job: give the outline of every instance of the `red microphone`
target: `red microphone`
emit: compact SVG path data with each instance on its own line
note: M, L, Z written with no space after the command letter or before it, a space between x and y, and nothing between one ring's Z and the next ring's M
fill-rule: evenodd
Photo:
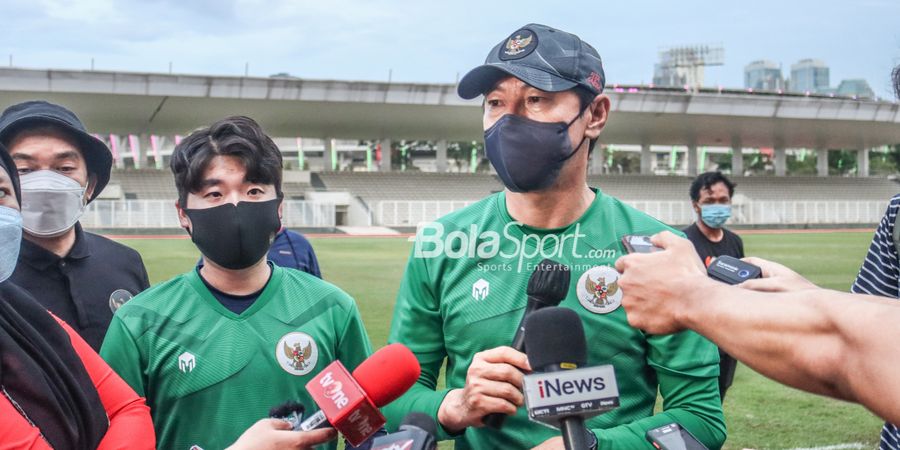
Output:
M306 384L306 389L321 410L299 425L301 430L306 431L331 425L353 446L358 446L384 426L386 420L377 408L388 404L406 392L419 378L421 369L417 359L409 349L402 344L396 343L384 347L373 354L356 368L351 375L339 361L332 362Z

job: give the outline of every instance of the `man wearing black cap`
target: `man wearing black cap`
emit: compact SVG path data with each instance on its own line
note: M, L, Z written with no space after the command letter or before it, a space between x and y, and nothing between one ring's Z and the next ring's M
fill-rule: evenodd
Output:
M569 266L572 277L560 306L575 310L583 322L588 346L587 366L610 364L615 368L621 406L585 422L593 448L649 448L645 432L676 421L710 448L719 448L725 440L725 427L717 385L718 357L715 346L692 331L668 336L650 336L627 324L614 263L625 251L621 240L627 235L651 235L671 228L588 185L586 175L590 151L608 120L610 99L601 93L606 79L598 52L573 34L532 23L512 33L492 49L483 65L466 74L457 89L461 97L469 99L484 95L485 150L506 190L419 228L398 295L389 341L405 343L417 356L422 366L422 378L400 399L384 410L394 425L409 411L422 411L440 422L439 439L457 439L457 449L564 448L558 431L530 421L523 405L523 372L531 371L526 354L508 347L523 316L530 275L545 257ZM483 417L494 412L508 415L502 428L484 427ZM446 360L446 389L436 390L439 371ZM657 392L663 396L663 410L654 415Z
M28 291L49 310L71 325L94 349L98 351L115 310L134 295L149 287L148 277L140 255L132 249L95 234L84 232L78 221L87 203L96 198L109 181L112 161L111 154L104 143L87 133L85 127L72 112L61 106L42 101L29 101L9 107L0 116L0 143L6 145L19 171L22 191L22 210L24 234L19 262L11 280Z

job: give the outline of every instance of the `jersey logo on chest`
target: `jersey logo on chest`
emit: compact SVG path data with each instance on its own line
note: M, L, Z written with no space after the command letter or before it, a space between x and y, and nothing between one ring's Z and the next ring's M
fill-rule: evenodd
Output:
M490 283L484 279L480 278L473 284L472 289L472 297L477 301L481 301L486 299L490 292Z
M301 376L309 373L315 368L318 358L318 349L316 343L310 335L300 332L291 332L283 336L278 342L275 349L275 357L281 367L287 372L293 375Z
M584 272L580 278L576 288L579 301L584 308L596 314L606 314L615 310L621 305L621 301L623 294L617 283L620 274L613 268L606 266L595 266Z
M133 298L133 295L128 290L124 289L118 289L110 294L109 301L109 307L114 314L120 307Z
M189 352L185 352L178 356L178 364L179 370L183 373L187 373L192 372L196 365L195 356Z

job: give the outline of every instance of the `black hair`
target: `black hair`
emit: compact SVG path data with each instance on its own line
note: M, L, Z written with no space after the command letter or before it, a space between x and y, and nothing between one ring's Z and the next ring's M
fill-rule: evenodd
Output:
M174 175L179 204L182 208L186 207L188 194L199 191L202 187L203 175L211 160L217 156L232 156L240 159L246 171L245 180L254 183L274 185L278 197L282 197L282 154L270 137L265 134L259 124L249 117L241 116L231 116L214 123L208 127L193 132L178 144L173 151L170 167Z
M725 175L718 171L713 172L705 172L696 177L691 184L690 189L690 196L693 202L699 201L701 190L711 189L711 187L718 183L724 183L727 188L729 193L729 197L733 197L734 191L736 184L732 183Z
M900 100L900 64L893 69L892 74L892 78L894 90L896 97Z

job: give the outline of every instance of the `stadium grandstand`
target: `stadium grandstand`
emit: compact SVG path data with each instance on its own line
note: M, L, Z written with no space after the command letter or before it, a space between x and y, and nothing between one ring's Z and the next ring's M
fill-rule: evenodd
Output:
M463 207L502 189L502 185L496 175L484 173L373 172L310 172L286 171L284 187L286 206L297 214L305 211L302 219L295 219L294 226L305 228L332 228L342 226L379 226L406 229ZM734 224L750 226L785 226L872 225L880 219L888 199L900 190L896 181L882 177L809 177L738 176L732 178L738 185L734 203ZM109 185L100 200L92 204L86 215L86 222L98 228L177 228L172 205L177 196L169 170L149 169L114 170ZM691 177L629 174L590 175L588 183L672 225L684 225L694 220L687 196ZM118 211L119 218L110 217L113 211Z
M172 202L176 196L167 160L175 144L192 129L233 113L255 117L276 140L285 157L285 222L290 227L328 229L372 226L407 229L465 206L503 188L487 162L481 146L480 101L457 98L454 85L141 73L0 68L0 107L27 99L42 98L70 106L96 135L108 143L116 162L112 180L100 199L92 203L82 222L87 227L107 229L178 229ZM688 199L688 185L693 174L719 168L734 175L738 185L733 224L747 226L798 226L871 225L879 220L889 199L899 188L887 175L897 172L896 163L885 170L884 162L900 151L900 105L892 102L847 97L728 89L612 85L606 89L612 104L611 119L590 162L589 183L672 225L684 225L694 220ZM840 156L845 167L837 171L828 162ZM791 173L800 163L805 169Z

